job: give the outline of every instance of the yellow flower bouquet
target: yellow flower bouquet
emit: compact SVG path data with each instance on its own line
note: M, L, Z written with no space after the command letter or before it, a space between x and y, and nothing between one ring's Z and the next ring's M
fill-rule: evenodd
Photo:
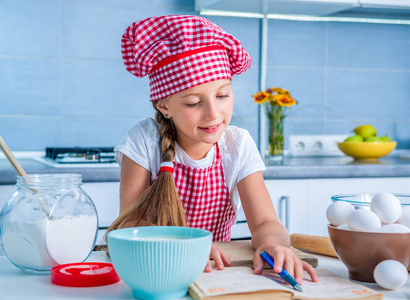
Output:
M262 92L260 91L256 94L252 96L255 102L259 104L263 104L265 106L267 115L269 122L269 154L272 156L282 156L284 147L283 122L286 116L285 111L292 106L297 104L297 102L290 94L287 90L276 87L272 87L274 88L269 88Z

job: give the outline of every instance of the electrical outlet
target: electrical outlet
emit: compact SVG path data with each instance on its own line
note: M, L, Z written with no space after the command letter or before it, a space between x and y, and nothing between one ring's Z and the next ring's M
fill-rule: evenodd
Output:
M289 142L288 147L290 155L295 156L340 156L344 155L339 149L337 145L338 142L343 142L349 135L291 135L288 140Z

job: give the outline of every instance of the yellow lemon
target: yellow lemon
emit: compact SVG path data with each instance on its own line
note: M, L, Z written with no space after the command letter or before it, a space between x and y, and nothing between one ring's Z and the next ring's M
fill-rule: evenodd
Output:
M377 132L375 128L371 125L365 124L367 125L362 125L357 127L354 129L354 133L357 135L359 135L364 139L371 137L376 136Z

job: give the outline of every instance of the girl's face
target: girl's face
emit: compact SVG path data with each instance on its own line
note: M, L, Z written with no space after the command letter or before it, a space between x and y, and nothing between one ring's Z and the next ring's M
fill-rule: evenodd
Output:
M177 131L177 142L192 159L199 159L205 157L210 148L219 140L231 120L233 109L233 97L231 85L231 81L227 79L222 79L196 86L170 96L164 100L159 100L157 107L161 112L171 117Z

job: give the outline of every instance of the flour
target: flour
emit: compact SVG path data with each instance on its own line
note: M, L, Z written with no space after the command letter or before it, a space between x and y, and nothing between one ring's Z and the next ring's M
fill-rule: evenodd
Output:
M56 265L56 264L48 254L45 245L45 226L46 220L44 219L37 222L29 222L7 221L3 222L3 245L5 252L10 260L15 264L27 268L44 268Z
M97 229L97 218L94 216L84 216L70 217L65 217L47 222L46 227L46 247L50 256L59 264L63 264L73 262L81 262L86 258L92 249Z
M97 228L97 216L79 215L81 216L66 216L59 218L45 219L35 222L3 221L3 245L8 258L15 264L21 267L31 269L43 269L52 267L59 264L83 261L89 254L93 245Z

